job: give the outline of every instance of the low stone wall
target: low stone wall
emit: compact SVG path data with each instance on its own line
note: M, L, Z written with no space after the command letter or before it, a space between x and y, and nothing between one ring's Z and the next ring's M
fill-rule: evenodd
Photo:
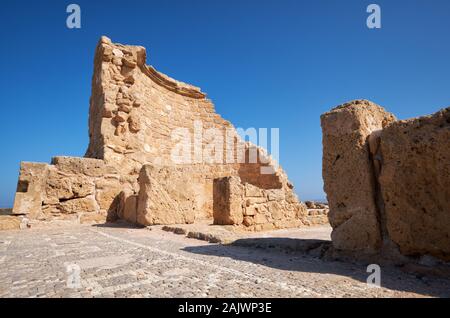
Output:
M330 223L333 228L332 238L335 246L340 249L351 250L375 250L379 248L381 243L381 237L378 218L377 206L374 199L376 194L374 175L367 140L371 133L383 128L389 123L394 121L395 117L376 104L366 101L356 101L335 108L321 116L321 121L323 133L323 169L324 189L326 193L330 209L329 216Z
M323 135L323 170L324 186L330 207L329 218L333 229L332 238L334 247L340 250L358 252L395 254L399 252L407 256L431 255L446 260L450 260L450 192L450 112L449 107L433 115L404 121L396 121L394 116L379 106L368 101L359 100L342 105L321 116Z
M103 160L69 157L54 157L51 164L22 162L20 172L16 196L12 213L16 215L25 215L31 219L42 220L49 220L58 219L83 221L96 220L105 220L109 213L115 213L115 198L123 188L123 182L114 168L106 165Z
M382 157L382 168L379 180L384 206L384 212L385 226L390 239L398 246L401 252L406 255L417 255L428 254L450 261L450 107L432 115L409 120L395 122L384 129L380 136L380 150Z
M286 191L282 188L278 189L268 189L260 188L249 183L243 183L239 177L231 176L232 177L219 178L214 180L213 200L214 224L221 225L233 225L242 226L247 229L257 231L301 226L307 224L304 223L307 213L305 205L299 202L295 194L290 191Z

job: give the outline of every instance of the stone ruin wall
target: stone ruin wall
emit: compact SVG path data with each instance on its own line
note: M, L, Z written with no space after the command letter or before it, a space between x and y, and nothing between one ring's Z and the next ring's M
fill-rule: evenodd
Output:
M20 175L13 210L13 214L23 214L29 218L43 221L60 220L72 220L82 223L92 221L104 221L111 212L111 208L120 184L120 176L113 167L105 165L104 161L95 159L66 157L54 157L51 164L26 162L21 162ZM117 189L111 188L115 184Z
M256 231L269 230L291 227L295 227L303 225L305 216L304 211L298 204L297 197L291 192L287 192L282 189L266 189L255 186L249 183L242 183L242 180L237 176L219 178L214 180L214 205L213 209L214 213L214 224L223 225L243 224L245 228Z
M35 195L33 209L41 204L41 218L50 219L56 216L78 218L87 201L91 210L105 219L108 215L111 219L118 217L144 224L177 223L181 218L170 214L162 216L163 210L144 218L144 206L151 206L150 198L155 198L163 191L178 199L171 207L183 207L186 203L179 192L168 193L163 187L164 181L160 176L161 170L147 168L143 166L168 167L175 183L178 178L188 185L195 198L194 215L182 216L181 220L190 223L195 219L213 218L213 194L214 179L231 176L239 177L243 185L249 183L263 189L278 189L293 199L299 218L306 214L306 207L299 202L286 175L280 167L275 169L270 157L265 156L265 151L241 140L232 125L215 112L213 104L199 88L174 80L146 64L146 51L144 47L115 44L103 36L96 47L89 114L89 145L84 159L80 158L58 159L67 162L99 162L109 173L98 176L85 175L83 169L72 169L70 176L55 162L51 165L45 165L45 169L58 177L35 177L44 188L56 180L62 184L57 187L75 189L79 182L89 184L89 194L85 196L63 194L64 190L45 193L45 199ZM210 128L216 128L221 138L225 139L225 128L233 136L231 145L225 142L223 151L224 157L229 149L233 149L234 163L205 163L197 158L192 148L191 156L195 162L184 164L175 164L171 155L175 146L180 144L180 139L173 139L172 133L175 129L184 128L194 136L192 140L183 140L182 145L189 146L196 141L204 149L216 135L203 138L194 135L195 123L201 123L204 132ZM18 214L29 214L32 209L23 204L31 197L29 193L17 191L14 212ZM247 158L252 150L258 153L257 163L236 163L242 148ZM23 164L19 180L27 177L29 165ZM272 167L275 173L260 174L263 166ZM153 171L154 176L145 177L148 171ZM144 184L151 181L154 188ZM80 201L80 205L72 204L75 200ZM182 169L182 178L176 171ZM141 195L140 189L146 189ZM66 206L73 206L72 211ZM35 186L32 181L30 189ZM155 187L161 190L155 192Z
M330 208L329 218L333 229L332 238L334 247L340 250L356 253L382 254L391 257L405 256L414 257L428 255L449 261L450 255L450 108L444 109L432 115L406 120L397 121L394 116L370 101L358 100L337 107L322 115L321 120L323 135L323 171L324 185Z

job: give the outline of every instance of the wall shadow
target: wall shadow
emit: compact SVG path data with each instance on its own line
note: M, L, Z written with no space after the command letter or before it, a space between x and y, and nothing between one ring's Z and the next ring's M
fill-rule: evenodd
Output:
M327 274L332 274L349 277L365 283L370 273L366 272L368 264L331 260L321 257L331 245L330 241L310 239L272 238L252 238L250 239L240 239L229 245L213 245L184 247L183 250L194 254L223 257L265 266L280 270ZM392 265L381 265L381 286L392 290L415 293L437 297L450 297L450 278L428 277L422 277L407 273Z
M94 227L105 228L118 228L137 229L141 229L146 227L144 226L138 225L129 223L123 220L118 220L114 221L107 221L104 223L99 224L95 224L91 225Z

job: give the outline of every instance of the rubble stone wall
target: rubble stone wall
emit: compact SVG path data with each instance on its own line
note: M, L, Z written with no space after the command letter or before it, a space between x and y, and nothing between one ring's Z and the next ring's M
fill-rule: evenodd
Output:
M272 161L265 151L241 139L232 125L215 112L213 104L199 88L175 80L157 71L147 63L146 49L140 46L132 46L112 43L110 39L102 37L96 47L89 114L89 144L85 157L94 159L115 172L116 179L85 176L82 172L72 171L71 176L86 185L87 195L72 195L68 200L63 190L47 193L38 210L40 200L29 199L31 193L38 193L40 188L52 188L50 184L68 182L57 164L51 166L27 165L22 168L20 179L25 179L34 170L46 170L42 177L34 177L29 193L25 195L17 193L15 210L32 214L39 210L43 215L55 213L70 214L83 209L94 210L99 213L107 211L112 215L139 223L142 219L144 224L166 222L170 223L181 220L169 212L166 218L161 217L154 205L143 199L146 195L156 199L157 194L149 192L159 187L158 193L181 181L195 187L195 200L194 219L212 218L213 214L213 179L231 176L239 177L243 183L249 183L262 189L278 189L288 196L295 197L292 186L283 170ZM165 180L159 176L164 172L157 170L162 166L167 167L168 178L176 178ZM181 212L184 222L192 222L192 216L185 217ZM145 165L152 165L155 169L141 169ZM257 154L254 162L249 159L253 153ZM182 176L177 173L179 167L184 170ZM143 184L141 180L147 180L151 185ZM142 177L138 180L141 171Z
M450 261L450 188L450 108L445 109L431 116L426 116L404 121L396 121L394 116L379 106L367 101L357 100L335 108L321 117L323 136L323 171L324 185L330 208L329 216L333 231L332 235L333 245L340 250L357 252L401 254L412 257L430 255Z
M86 221L105 220L114 207L113 202L122 189L121 177L113 167L106 166L103 160L85 158L63 157L54 157L51 164L40 163L22 162L13 211L13 214L26 214L30 219L45 220L62 219L67 220Z

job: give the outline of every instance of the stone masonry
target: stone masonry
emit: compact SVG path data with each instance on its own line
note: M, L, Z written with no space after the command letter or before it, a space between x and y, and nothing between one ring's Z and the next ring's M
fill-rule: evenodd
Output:
M323 136L323 170L324 186L330 206L329 218L333 228L332 239L335 248L346 251L415 257L430 256L450 261L450 107L431 115L408 120L396 121L394 116L376 104L362 100L357 100L335 108L321 117Z
M329 216L330 222L334 229L332 234L333 242L337 248L355 250L375 250L381 245L381 238L378 217L377 205L374 200L375 194L373 168L370 161L369 150L367 143L368 136L375 131L380 130L390 122L396 120L394 116L373 103L364 101L356 101L335 108L321 117L323 133L323 167L324 189L327 194L330 210Z
M66 220L89 221L105 220L111 211L112 202L123 187L117 172L113 167L105 165L104 161L95 159L64 157L54 157L51 164L22 162L17 192L12 213L27 215L30 219L45 220L62 219Z
M214 180L214 224L224 225L231 224L243 224L248 229L252 229L257 231L299 226L302 225L302 218L304 218L304 211L298 204L296 197L290 192L286 193L283 189L263 189L248 183L243 183L239 177L226 177Z
M242 140L233 126L214 111L214 105L199 88L175 80L157 71L147 63L146 48L112 43L110 39L102 37L96 47L89 115L89 144L85 158L56 157L51 164L22 163L13 213L46 220L68 218L80 221L82 217L102 220L120 218L142 225L179 223L191 223L199 219L220 218L220 211L214 210L215 200L222 200L214 189L215 180L231 176L240 182L243 188L253 187L261 190L268 199L268 193L275 192L280 194L279 206L266 211L267 223L273 224L277 219L277 226L297 226L306 223L306 207L298 199L284 171L267 155L266 151ZM240 201L232 203L242 215L234 224L260 230L263 223L245 222L243 217L247 198L242 195L235 197ZM225 207L223 213L229 213L229 207ZM275 205L267 201L265 205Z

